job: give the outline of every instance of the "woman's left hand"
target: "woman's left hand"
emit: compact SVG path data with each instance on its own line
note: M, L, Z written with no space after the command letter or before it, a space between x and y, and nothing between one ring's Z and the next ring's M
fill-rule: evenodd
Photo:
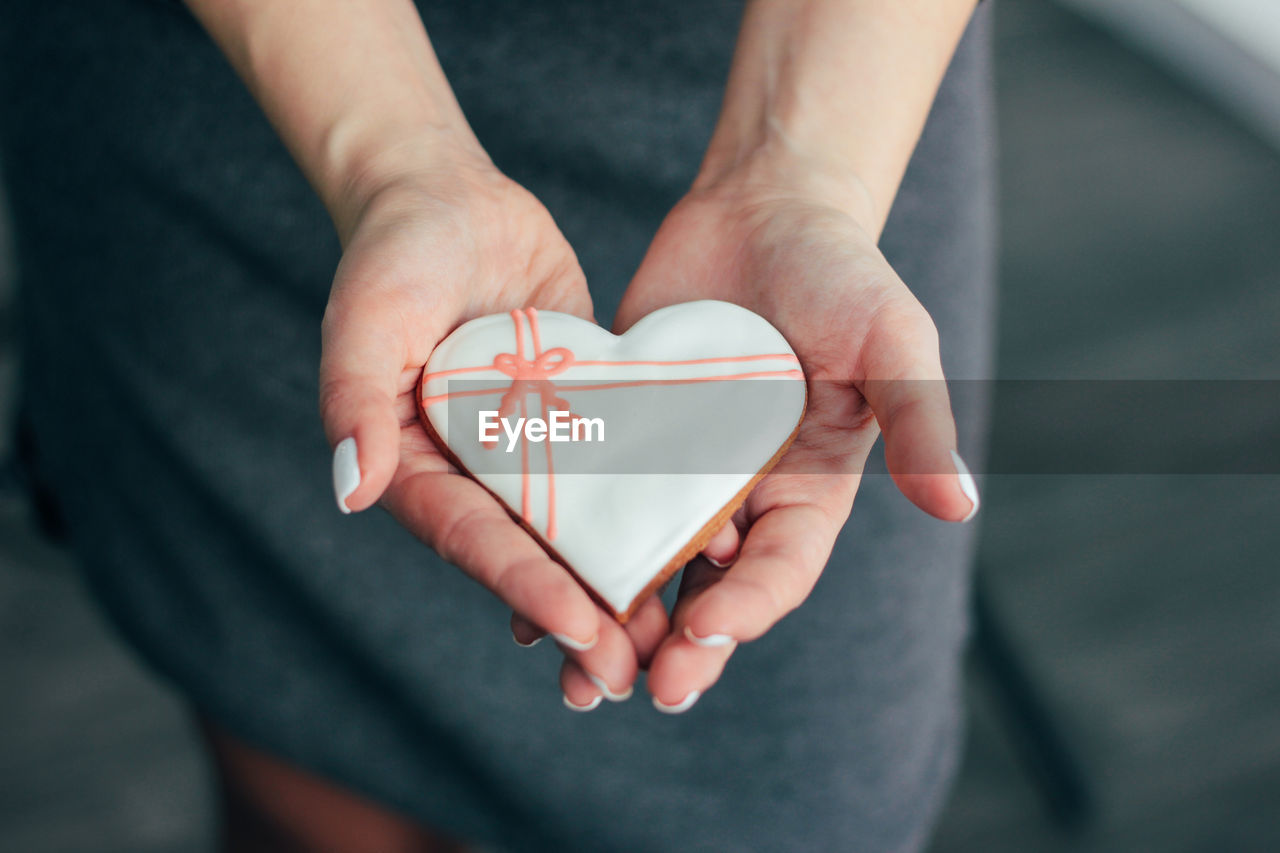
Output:
M694 189L667 217L622 301L614 331L623 332L646 314L670 304L709 298L734 302L761 314L780 330L798 354L809 384L809 407L794 444L773 471L760 482L733 519L735 528L716 537L738 556L728 569L717 568L701 556L687 567L666 634L644 638L638 657L649 664L649 689L660 709L685 709L716 681L738 643L758 638L809 595L829 557L837 535L850 513L865 461L879 433L884 430L888 468L902 494L925 511L946 521L966 521L977 510L977 494L966 471L957 468L955 425L940 363L938 337L931 317L878 251L867 217L859 217L860 198L806 190L755 166ZM583 702L590 692L570 669L566 689L577 688Z

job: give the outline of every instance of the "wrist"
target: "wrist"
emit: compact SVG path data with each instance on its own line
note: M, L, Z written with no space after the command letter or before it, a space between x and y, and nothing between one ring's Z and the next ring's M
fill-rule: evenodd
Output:
M363 208L387 186L414 174L440 168L452 159L488 161L468 125L437 60L414 4L408 0L356 4L342 0L311 0L307 4L259 2L248 0L185 0L247 84L329 212L344 239Z
M497 174L491 161L470 130L464 128L432 127L401 135L396 141L388 142L385 137L379 141L340 152L334 145L326 176L318 190L345 245L358 224L373 210L388 211L407 204L414 205L458 196L460 186L485 174Z
M691 190L695 195L717 195L738 206L780 201L797 201L838 211L849 217L874 239L878 238L888 211L877 203L869 186L854 170L838 159L800 150L780 139L768 135L755 145L711 146Z
M880 233L950 57L972 11L975 0L756 0L747 4L725 94L721 116L703 167L706 183L714 184L734 174L759 172L821 198L830 199L874 236Z

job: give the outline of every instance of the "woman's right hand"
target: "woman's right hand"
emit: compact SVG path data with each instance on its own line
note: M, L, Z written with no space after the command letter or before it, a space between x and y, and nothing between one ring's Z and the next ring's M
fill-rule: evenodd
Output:
M547 211L528 191L499 172L482 152L467 145L443 153L435 143L420 159L431 166L379 170L384 177L350 189L348 215L337 218L345 246L324 318L320 379L322 420L335 454L335 487L342 511L361 511L380 501L405 527L504 601L515 612L514 629L530 624L556 636L571 663L618 695L628 694L642 660L667 631L666 613L655 600L624 629L599 608L563 567L553 561L486 490L451 466L419 424L415 393L423 366L439 341L466 319L531 306L592 318L592 302L576 256ZM395 153L399 165L408 159L403 149Z
M530 306L592 317L591 301L576 257L544 208L531 194L496 170L470 128L443 72L412 0L261 2L246 0L185 0L248 86L326 206L345 247L325 315L321 372L321 415L335 454L335 485L343 511L362 511L380 500L402 524L514 608L512 630L526 643L542 630L559 634L568 659L561 674L575 702L586 702L591 674L616 695L628 693L637 670L667 631L666 615L655 600L622 629L518 526L483 488L451 468L418 423L414 390L421 370L436 344L464 320Z

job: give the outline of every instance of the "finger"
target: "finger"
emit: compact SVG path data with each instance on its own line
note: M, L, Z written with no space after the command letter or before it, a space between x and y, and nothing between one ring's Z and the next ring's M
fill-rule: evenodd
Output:
M658 596L653 596L638 608L623 628L634 646L638 667L646 669L653 653L669 630L669 623L664 606ZM547 636L547 632L515 611L509 619L514 642L526 648L536 645Z
M737 644L729 637L698 637L689 628L687 616L694 602L724 576L725 572L700 559L686 568L676 606L672 615L672 630L654 656L647 683L657 709L666 713L681 713L693 705L717 681Z
M956 427L940 361L937 331L924 308L915 303L878 312L863 346L858 373L864 377L858 387L875 415L884 436L887 467L900 491L922 510L947 521L967 521L977 510L979 502L974 480L956 453Z
M752 640L762 635L780 619L803 602L811 591L829 558L839 527L826 512L811 504L793 504L775 507L761 515L748 532L736 563L692 600L680 616L690 635L712 645Z
M512 609L541 628L585 649L598 642L601 621L598 607L572 577L523 531L484 489L466 477L440 472L422 472L397 478L388 492L388 509L406 527L434 548L444 559L462 568L466 573L493 592Z
M635 611L624 627L635 649L637 664L640 669L647 669L658 647L668 634L670 627L668 615L660 597L654 594Z
M636 642L646 644L644 663L646 665L654 650L666 634L667 624L666 614L660 600L654 597L639 608L625 627L617 626L611 619L601 618L602 637L589 652L579 651L569 646L560 646L568 659L575 660L602 693L613 701L622 701L630 697L640 660ZM514 641L525 648L535 645L546 636L546 631L516 612L511 615L511 627Z
M732 520L726 520L722 527L714 534L712 538L702 550L702 555L715 566L723 568L731 564L736 557L740 542L739 532Z
M546 635L546 631L514 611L510 618L510 626L514 642L518 645L527 648L538 644Z
M562 644L561 648L567 659L577 662L585 675L607 699L617 702L630 698L637 673L637 657L631 633L631 623L625 629L608 619L601 619L602 637L589 651L580 651ZM519 614L512 613L511 626L514 641L525 648L535 645L547 635L545 631ZM644 633L654 635L652 611L650 607L644 609L646 616L636 611L642 622L650 623ZM662 629L665 636L666 614L658 601ZM660 639L651 641L655 649Z
M601 610L599 639L591 648L583 650L560 642L560 647L566 658L575 662L600 693L611 702L621 702L631 698L638 668L634 645L627 631Z
M593 301L587 286L585 275L574 257L571 265L551 276L533 293L527 305L540 309L548 309L570 314L599 325L595 316Z
M392 479L399 457L400 421L395 409L401 375L407 363L405 331L389 300L369 299L357 300L335 297L326 309L322 330L322 349L320 367L320 409L325 431L335 449L334 464L335 497L342 512L361 511L375 503Z
M595 686L578 664L566 658L562 664L560 674L560 682L565 706L573 711L586 712L593 710L599 706L603 698L601 691Z

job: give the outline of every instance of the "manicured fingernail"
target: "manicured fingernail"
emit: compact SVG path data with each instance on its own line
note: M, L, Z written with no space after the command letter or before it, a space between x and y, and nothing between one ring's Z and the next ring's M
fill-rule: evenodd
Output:
M699 690L694 690L678 703L673 705L668 705L663 703L655 696L652 701L655 708L659 711L666 714L679 714L685 712L697 702L701 694Z
M338 507L345 515L352 512L346 503L346 499L359 487L361 479L355 437L348 437L340 442L335 449L333 457L333 484Z
M546 635L540 635L531 641L529 642L522 642L513 632L512 637L513 641L519 646L523 648L532 648L542 641Z
M601 691L605 698L612 702L620 702L628 700L633 694L633 687L628 687L623 693L615 693L604 680L588 672L587 676Z
M585 705L578 705L573 703L566 694L563 698L564 705L571 710L578 712L588 712L593 710L599 706L603 698L602 696L595 697L592 701Z
M561 644L573 650L580 651L587 651L594 647L598 641L598 635L594 636L591 640L585 643L572 638L564 634L554 633L551 635Z
M702 637L695 634L687 625L684 629L684 634L690 641L699 646L707 648L714 648L728 646L735 642L734 638L725 634L713 634Z
M953 450L950 452L956 471L960 487L965 496L971 501L972 505L970 512L961 521L968 522L977 514L980 506L980 499L976 483L967 466L957 452Z

